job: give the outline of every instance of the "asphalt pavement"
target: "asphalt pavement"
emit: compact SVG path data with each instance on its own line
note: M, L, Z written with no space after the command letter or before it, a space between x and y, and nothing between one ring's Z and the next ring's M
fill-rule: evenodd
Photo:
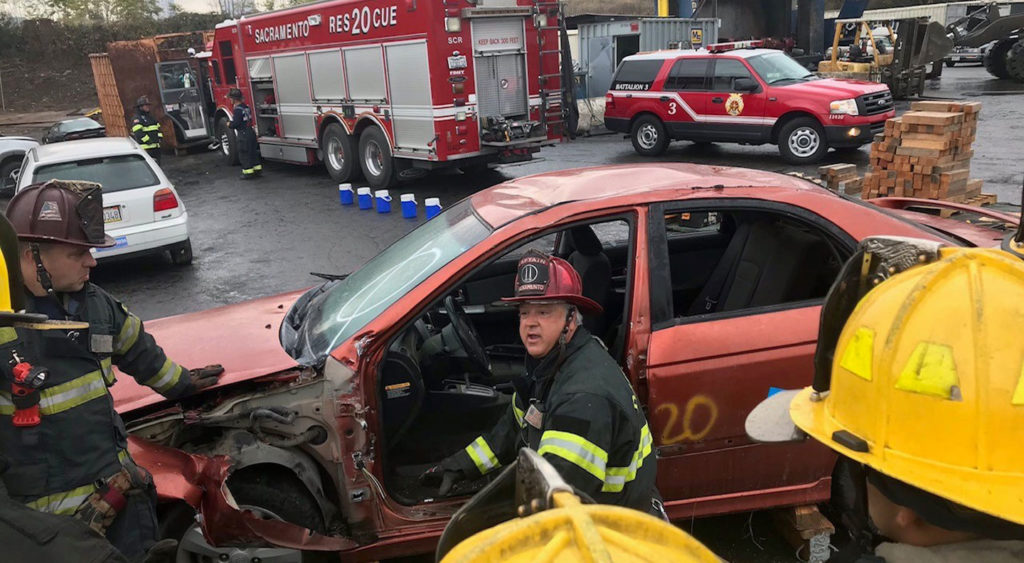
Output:
M321 166L311 167L266 163L264 177L251 182L239 179L239 168L222 165L219 152L201 152L179 157L165 155L164 168L187 206L195 260L190 267L173 266L166 257L153 256L99 265L92 278L145 320L201 310L311 286L320 281L309 272L349 273L423 221L404 219L397 210L388 215L339 206L337 188ZM421 204L426 197L438 197L446 207L479 190L514 177L576 167L655 161L686 162L756 168L780 172L799 171L815 176L817 166L794 167L783 163L774 145L750 146L723 144L700 146L677 141L661 159L640 158L622 135L610 134L582 138L544 149L535 161L502 167L487 174L467 175L456 170L434 173L391 189L397 207L399 193L414 193ZM993 79L980 67L946 68L941 80L930 83L927 97L983 101L971 177L985 179L984 191L996 193L1001 201L1020 203L1024 138L1023 86ZM791 551L773 532L765 515L739 515L692 522L693 529L702 540L731 560L792 561ZM868 148L852 153L830 153L825 163L851 162L863 173L867 170ZM897 108L904 111L910 104L901 101Z

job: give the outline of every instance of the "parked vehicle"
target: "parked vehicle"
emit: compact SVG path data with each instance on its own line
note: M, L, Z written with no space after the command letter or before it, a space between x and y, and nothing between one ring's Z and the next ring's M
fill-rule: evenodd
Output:
M1019 82L1024 82L1024 14L1015 14L1003 15L998 4L992 2L970 11L963 17L948 24L946 30L957 46L968 48L977 48L990 43L983 56L983 62L987 71L996 78L1013 80Z
M375 188L443 166L482 167L490 163L527 160L544 145L556 142L564 136L559 3L540 0L482 0L455 4L446 0L428 0L391 4L365 0L332 0L243 17L217 25L209 60L216 109L214 117L226 163L237 164L237 144L228 125L233 111L226 94L237 86L253 111L261 154L266 159L310 165L322 160L332 178L341 183L363 177Z
M712 45L710 50L659 51L626 57L619 66L611 88L606 95L605 125L608 129L628 134L637 153L647 156L663 154L671 140L680 139L698 142L735 142L743 144L777 144L782 157L794 164L814 163L822 159L829 148L857 148L870 142L895 113L892 97L885 85L834 79L820 79L781 51L748 47L748 43Z
M492 304L512 291L518 257L529 248L551 252L572 262L584 279L584 294L603 304L605 314L583 320L623 367L647 413L658 456L658 483L670 518L679 519L828 501L835 455L813 441L781 445L756 444L745 436L744 418L774 387L797 388L810 384L821 304L837 272L863 237L882 234L998 245L995 230L904 209L891 211L837 195L804 180L769 172L674 163L567 170L517 179L477 192L408 234L351 274L335 276L316 288L146 323L168 355L188 366L221 362L226 370L217 386L176 404L122 376L112 390L116 407L128 425L132 458L153 473L168 528L189 539L181 549L227 560L236 547L214 548L198 542L197 510L206 541L221 546L260 545L340 552L345 560L373 560L432 551L448 519L487 479L457 485L449 498L417 480L422 471L468 443L509 408L511 380L522 372L525 354L516 329L516 311ZM283 523L244 516L239 506Z
M27 151L39 145L38 141L30 137L10 136L0 135L0 196L9 197L14 194L23 160Z
M104 125L88 117L80 117L59 121L49 128L41 140L43 144L74 140L87 138L106 137L106 129Z
M114 247L92 249L98 261L138 254L168 252L174 264L185 265L192 263L193 255L188 228L188 214L174 187L157 164L131 138L111 137L70 141L36 147L28 151L18 183L19 190L31 184L53 179L93 181L103 186L105 232L117 241Z

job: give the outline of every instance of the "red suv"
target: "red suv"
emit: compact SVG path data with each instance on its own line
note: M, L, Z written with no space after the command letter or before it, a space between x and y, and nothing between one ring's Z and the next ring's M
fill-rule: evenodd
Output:
M745 48L723 51L712 46L712 50L661 51L625 57L619 66L606 99L605 124L610 130L628 133L638 154L652 156L663 153L672 139L700 142L736 142L744 144L777 143L783 157L792 164L807 164L819 161L830 147L838 149L857 149L883 130L885 120L895 116L893 98L887 86L871 82L820 78L779 50Z

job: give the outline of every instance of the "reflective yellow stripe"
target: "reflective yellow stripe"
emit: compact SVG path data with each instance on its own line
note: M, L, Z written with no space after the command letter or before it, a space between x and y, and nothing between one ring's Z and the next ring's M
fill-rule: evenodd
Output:
M586 439L578 435L562 431L548 430L542 434L537 454L543 455L548 453L558 456L578 466L602 481L606 478L607 453L602 449Z
M106 384L102 377L100 371L93 371L65 383L41 390L39 406L42 415L51 415L71 409L92 400L103 396L107 393Z
M124 355L136 342L140 332L141 322L136 316L129 314L114 342L114 355ZM144 149L148 147L143 146Z
M517 406L517 395L514 391L512 399L512 407L516 422L521 429L524 425L524 420L525 412Z
M17 339L17 333L13 327L4 327L0 329L0 344L5 344L13 341Z
M501 465L498 461L492 450L481 435L465 449L481 474L485 474Z
M243 174L250 175L255 173L255 170L252 168L242 169Z
M10 395L8 391L0 391L0 415L11 415L15 412L15 408Z
M258 164L253 167L255 171L261 171L262 169L262 165L260 164Z
M109 386L113 385L116 380L114 372L112 368L112 359L109 357L102 359L101 363L102 373L105 383Z
M153 124L143 127L144 132L145 131L157 131L160 129L160 125L157 123L158 124Z
M47 495L27 503L26 506L41 512L51 513L61 515L72 515L75 511L97 488L93 483L64 492Z
M172 388L179 382L181 374L183 370L168 358L164 363L156 375L143 383L161 393L163 393Z
M159 148L160 145L157 143L155 144L145 144L141 145L141 148L145 150L156 149L154 148Z
M133 133L138 131L144 128L144 126L140 124L135 124L134 126L133 124L132 131Z
M619 492L623 490L625 484L635 479L637 472L642 466L645 459L652 452L653 438L646 423L641 430L640 443L629 466L625 467L608 467L605 482L602 488L602 492Z
M123 465L129 458L129 454L127 450L121 450L118 454L118 458L119 462Z

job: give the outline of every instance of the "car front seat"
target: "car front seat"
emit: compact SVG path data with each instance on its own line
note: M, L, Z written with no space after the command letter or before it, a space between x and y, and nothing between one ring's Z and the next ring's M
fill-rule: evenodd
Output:
M571 228L568 232L571 245L574 250L568 257L568 261L580 275L583 287L583 295L595 301L605 309L605 313L601 315L592 315L584 317L583 325L595 336L602 337L607 326L607 310L609 293L611 289L611 265L610 260L604 252L602 244L590 226L583 225Z

